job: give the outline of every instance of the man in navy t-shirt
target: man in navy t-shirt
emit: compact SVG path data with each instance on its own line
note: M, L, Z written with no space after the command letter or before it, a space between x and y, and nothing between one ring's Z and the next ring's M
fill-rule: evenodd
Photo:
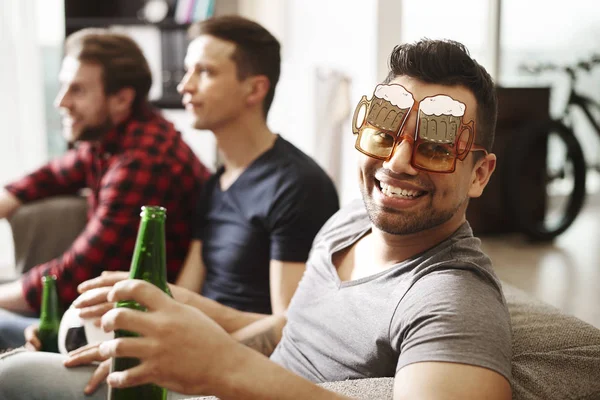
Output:
M223 164L207 185L197 213L197 226L187 259L177 284L218 302L212 305L220 315L227 312L220 304L244 311L263 314L281 314L285 311L303 273L313 239L320 228L338 209L338 197L331 179L313 160L267 127L266 120L280 72L280 44L263 26L243 18L231 16L211 19L196 25L190 30L192 40L185 59L186 74L179 87L186 109L194 116L194 128L211 130L214 134Z
M315 162L283 138L278 136L272 147L253 161L228 189L223 190L219 180L227 171L222 167L208 182L198 210L198 220L193 239L201 242L202 254L202 264L193 266L207 271L200 292L204 296L239 310L267 314L285 309L298 277L296 273L303 270L315 235L324 223L339 208L336 192L329 178ZM270 283L270 273L277 281Z

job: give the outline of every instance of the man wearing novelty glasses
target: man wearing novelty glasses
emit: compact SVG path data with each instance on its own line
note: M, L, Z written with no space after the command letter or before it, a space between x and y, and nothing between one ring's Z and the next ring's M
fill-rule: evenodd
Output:
M394 399L511 399L511 336L509 315L501 288L488 257L482 253L464 216L470 198L480 196L495 168L495 155L488 152L493 142L497 103L493 82L487 72L470 57L464 46L456 42L425 40L396 47L391 55L389 76L382 85L377 86L370 100L363 96L352 119L357 151L362 153L359 159L359 182L363 200L349 204L332 217L315 239L306 270L284 320L271 316L247 326L259 334L245 346L202 312L186 304L186 295L174 293L174 300L145 282L130 280L117 283L109 295L109 301L132 299L148 307L149 313L114 308L101 318L105 330L121 329L138 331L143 337L105 341L97 351L103 357L140 357L140 367L108 376L109 385L121 387L151 382L185 394L211 393L223 398L248 399L335 399L343 397L310 383L377 377L394 377ZM36 361L22 356L20 366L0 366L1 383L26 372ZM70 373L55 367L53 379L83 386L88 378L77 380ZM269 360L253 349L276 346ZM94 394L100 400L106 386ZM171 399L185 397L170 392ZM63 393L75 393L70 385Z

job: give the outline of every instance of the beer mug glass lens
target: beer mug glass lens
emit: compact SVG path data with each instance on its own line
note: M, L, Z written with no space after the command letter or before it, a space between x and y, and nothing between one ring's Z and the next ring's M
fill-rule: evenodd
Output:
M452 151L453 150L446 145L436 143L419 143L414 155L414 162L418 167L433 171L444 172L452 170L456 158Z
M367 105L366 104L362 104L358 110L356 111L357 115L356 120L357 120L357 124L359 128L364 125L366 118Z
M362 129L359 140L359 145L362 150L379 157L388 157L391 153L394 146L394 138L391 134L368 127Z

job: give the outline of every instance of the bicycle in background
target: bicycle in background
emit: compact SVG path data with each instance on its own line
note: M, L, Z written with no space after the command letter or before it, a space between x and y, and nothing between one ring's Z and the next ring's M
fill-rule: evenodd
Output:
M596 55L589 60L572 65L561 66L553 64L521 65L520 70L537 75L547 72L560 72L568 74L570 87L568 100L563 113L559 118L532 122L516 133L519 140L515 143L507 169L505 187L506 199L509 209L522 232L534 241L550 241L565 231L573 222L581 210L585 200L587 167L582 148L572 128L571 112L575 108L579 107L600 139L600 123L592 113L593 108L600 113L600 104L588 97L577 92L575 88L579 71L589 72L595 66L600 64L600 55ZM540 182L545 191L543 204L532 204L521 197L521 193L528 193L526 188L532 182ZM533 167L532 165L543 165L542 169ZM543 156L543 160L535 159ZM593 167L600 170L598 165Z

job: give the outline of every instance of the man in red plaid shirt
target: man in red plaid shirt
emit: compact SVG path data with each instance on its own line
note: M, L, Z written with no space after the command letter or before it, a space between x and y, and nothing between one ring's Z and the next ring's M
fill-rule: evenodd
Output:
M24 344L23 329L32 322L22 314L35 316L40 311L41 277L46 274L56 274L59 298L65 310L77 296L77 284L99 275L104 270L128 270L137 232L140 209L142 205L163 205L168 211L166 230L168 280L173 282L183 264L192 232L192 218L200 191L209 174L171 124L149 106L147 99L151 83L151 72L141 50L131 38L101 30L86 29L73 34L67 39L64 58L60 74L61 89L55 102L62 115L64 137L75 146L64 155L25 177L6 186L6 191L0 195L0 218L8 217L22 204L56 195L73 194L84 188L90 188L88 222L84 230L65 253L54 259L33 268L17 281L0 286L0 348ZM17 343L10 339L13 332L16 336Z

